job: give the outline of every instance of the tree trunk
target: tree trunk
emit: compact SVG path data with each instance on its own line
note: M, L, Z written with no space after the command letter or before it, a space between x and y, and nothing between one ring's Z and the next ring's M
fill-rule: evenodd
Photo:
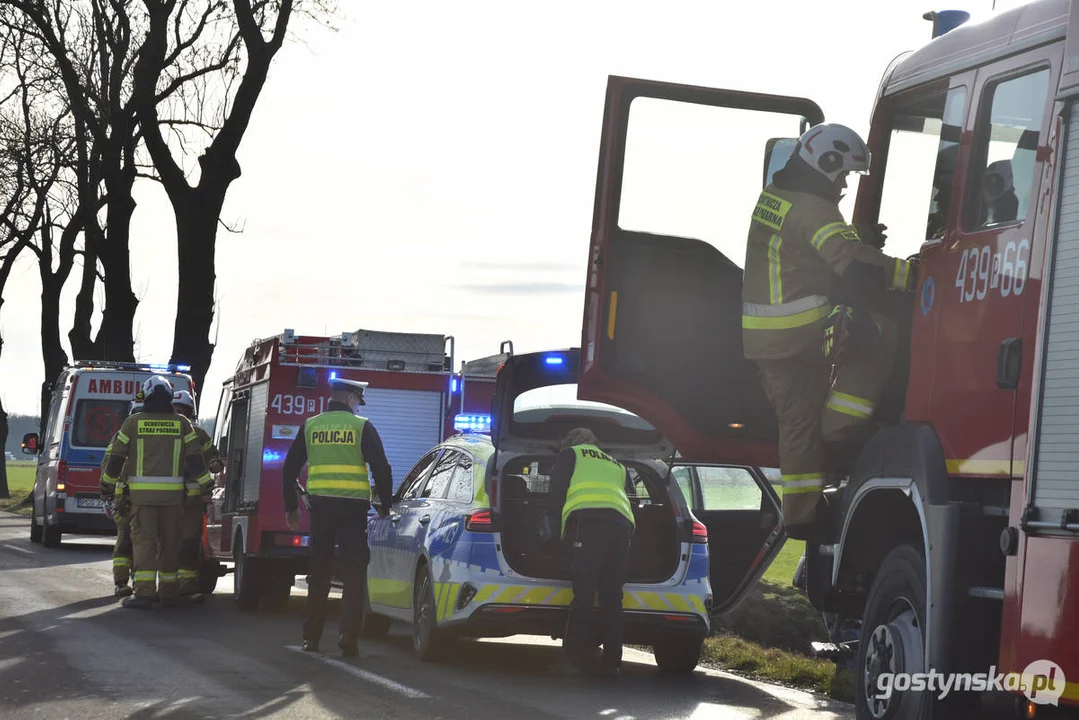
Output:
M107 235L99 252L104 270L105 300L101 325L95 343L98 356L105 360L134 361L133 323L138 301L132 290L130 268L130 221L136 204L131 196L132 186L118 166L114 171L117 177L105 179L109 199L107 213ZM106 162L115 160L107 155Z
M52 273L52 251L51 242L43 242L39 262L39 273L42 285L41 300L41 345L45 374L45 380L42 386L42 399L39 436L43 436L45 423L48 416L52 387L69 361L61 343L60 326L60 302L61 292L68 273L65 269L64 258L61 259L61 266L57 273Z
M73 324L68 336L72 350L73 360L93 360L100 359L93 341L91 325L94 307L94 292L97 280L97 249L100 245L101 232L96 219L86 225L83 260L84 262L80 287L76 299Z
M9 432L8 421L8 416L3 407L2 402L0 402L0 451L5 450ZM6 453L0 460L0 499L6 499L10 498L10 493L8 485L6 462Z
M214 347L209 338L214 312L215 260L216 233L225 192L194 191L182 203L174 201L178 238L178 298L171 363L190 365L192 377L200 391L211 363Z

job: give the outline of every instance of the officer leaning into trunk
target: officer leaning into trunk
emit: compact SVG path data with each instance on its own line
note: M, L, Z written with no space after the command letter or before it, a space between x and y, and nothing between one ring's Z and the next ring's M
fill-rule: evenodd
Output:
M623 587L626 581L629 550L635 522L626 489L630 479L627 468L602 450L594 433L586 428L576 428L567 434L550 474L550 494L553 511L560 514L562 537L572 543L572 586L573 594L564 643L564 669L569 674L581 674L587 670L596 646L592 625L594 599L598 589L600 610L600 638L603 645L602 661L597 673L607 676L619 675L621 666L623 625L622 606Z

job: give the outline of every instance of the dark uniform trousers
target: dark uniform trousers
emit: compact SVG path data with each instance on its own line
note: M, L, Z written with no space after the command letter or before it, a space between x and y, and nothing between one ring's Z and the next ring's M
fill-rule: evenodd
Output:
M597 644L603 643L603 665L611 667L620 667L622 656L623 619L623 587L626 581L632 528L616 510L590 510L574 512L567 521L567 539L571 544L572 559L571 570L573 597L569 610L564 647L566 663L582 666L588 663ZM594 608L598 590L600 617L598 633L594 624Z
M366 572L370 557L367 536L369 502L362 500L309 496L311 504L310 519L309 581L303 639L318 643L323 631L329 590L334 568L335 544L340 546L341 556L338 570L343 583L343 592L339 623L342 634L354 638L359 635L366 590Z

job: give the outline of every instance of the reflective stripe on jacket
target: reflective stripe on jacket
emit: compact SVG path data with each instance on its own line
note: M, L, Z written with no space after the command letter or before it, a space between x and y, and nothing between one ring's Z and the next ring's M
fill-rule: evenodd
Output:
M854 260L884 268L889 289L907 288L910 266L905 260L889 257L876 248L862 243L855 228L844 222L837 206L814 194L778 189L770 185L761 194L752 215L748 237L743 285L742 325L744 354L749 359L781 359L799 354L809 346L821 344L823 324L832 307L830 297L836 292L841 277Z
M305 422L305 439L308 465L306 490L312 495L366 500L370 502L371 494L367 465L361 449L361 440L366 419L344 411L335 410L322 413Z
M219 459L219 452L206 431L197 425L192 425L193 429L197 437L198 442L206 462L208 468L214 460ZM203 488L195 477L186 476L184 484L187 498L193 498L198 497L203 493Z
M573 447L575 463L561 517L562 534L565 535L567 520L573 511L585 509L607 509L616 510L628 519L631 524L636 524L626 492L626 467L594 445L584 444Z

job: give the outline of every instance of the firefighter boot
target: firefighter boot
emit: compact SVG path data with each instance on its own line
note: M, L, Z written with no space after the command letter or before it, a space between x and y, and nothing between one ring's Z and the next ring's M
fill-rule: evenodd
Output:
M126 584L120 585L115 585L114 596L120 598L125 598L133 594L133 590L131 586Z
M151 609L153 604L149 597L141 596L126 597L122 602L123 608L136 609Z

